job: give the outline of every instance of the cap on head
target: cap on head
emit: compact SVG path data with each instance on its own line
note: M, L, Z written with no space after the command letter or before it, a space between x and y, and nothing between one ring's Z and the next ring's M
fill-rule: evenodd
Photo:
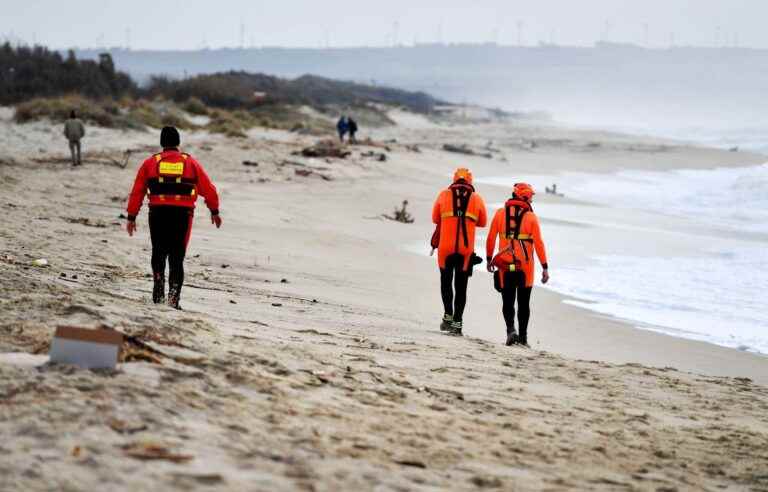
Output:
M76 117L76 112L75 110L71 110L70 115L70 119L75 119Z
M453 178L453 182L455 183L461 180L465 181L468 184L472 184L473 178L472 174L469 169L465 168L458 168L455 172Z
M175 127L167 126L161 129L160 143L162 148L174 148L179 147L180 143L180 135L178 131Z
M530 201L535 193L535 192L531 185L527 183L515 183L513 190L513 195L522 200L526 201Z

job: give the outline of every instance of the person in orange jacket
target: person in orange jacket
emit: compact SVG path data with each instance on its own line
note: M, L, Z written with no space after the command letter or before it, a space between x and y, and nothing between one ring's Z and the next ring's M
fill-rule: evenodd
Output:
M132 237L136 229L136 218L143 203L145 194L149 197L149 225L152 247L151 263L154 281L153 302L157 304L165 301L165 269L167 260L169 267L168 305L180 310L179 300L184 278L183 262L191 232L194 208L198 196L203 196L211 214L211 221L218 229L223 222L219 214L219 199L217 191L201 164L190 155L179 151L180 135L175 127L166 127L161 130L161 145L163 151L148 158L139 169L127 205L127 232Z
M517 183L514 187L512 197L496 212L492 221L486 244L488 271L494 273L495 289L501 293L503 301L503 311L507 332L506 345L520 344L528 346L527 331L530 314L530 299L535 276L534 249L543 268L542 283L547 283L549 279L548 266L545 246L541 235L539 222L531 206L535 192L528 183ZM515 329L515 298L517 298L517 315L519 336ZM497 238L499 242L498 254L494 255Z
M438 253L438 264L440 269L441 291L444 313L440 329L461 337L463 326L463 313L466 305L468 281L474 265L483 261L474 253L476 227L486 227L487 213L483 199L475 190L472 184L473 178L471 172L465 168L460 168L455 171L452 184L446 189L441 191L433 206L432 219L439 229L439 237L434 238Z

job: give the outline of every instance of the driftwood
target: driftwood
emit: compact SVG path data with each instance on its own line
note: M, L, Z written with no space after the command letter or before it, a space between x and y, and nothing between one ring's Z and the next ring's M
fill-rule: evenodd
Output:
M449 152L463 154L463 155L478 156L490 159L493 157L491 153L479 153L475 151L470 148L465 144L458 145L452 144L443 144L443 150Z
M396 207L392 216L383 213L383 217L390 220L397 221L403 223L413 223L415 220L409 212L407 212L406 208L408 204L407 200L402 201L402 207L399 209Z
M372 151L367 152L361 153L361 157L365 157L372 158L377 161L382 162L388 161L387 160L387 158L386 154Z
M306 157L322 158L327 157L332 157L344 159L352 154L352 152L346 149L346 147L333 140L323 140L318 142L314 145L293 153L293 155L300 155Z

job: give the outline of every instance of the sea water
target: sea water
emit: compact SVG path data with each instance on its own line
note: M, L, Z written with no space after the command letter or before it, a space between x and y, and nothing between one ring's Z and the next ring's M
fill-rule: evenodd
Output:
M554 180L562 185L558 188L571 198L604 204L615 209L632 209L672 218L679 223L689 222L702 231L700 251L688 256L634 256L621 253L592 255L584 264L561 265L555 269L548 287L573 299L567 302L598 312L627 320L639 327L753 352L768 354L768 197L768 165L751 167L659 172L626 171L605 175L567 173L554 177L528 177L539 190ZM515 179L493 178L481 181L510 185ZM546 206L536 210L546 224ZM719 241L717 236L728 237L728 241Z

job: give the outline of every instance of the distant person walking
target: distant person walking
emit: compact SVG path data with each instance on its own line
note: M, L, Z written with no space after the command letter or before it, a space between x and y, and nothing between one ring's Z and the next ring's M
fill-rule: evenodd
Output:
M349 130L349 121L346 116L342 115L338 121L336 126L340 141L344 143L344 137Z
M72 166L78 166L82 164L81 155L81 140L85 135L85 128L81 120L77 118L76 112L72 110L69 118L64 125L64 136L68 139L72 162Z
M486 244L488 271L494 273L494 287L502 294L503 305L502 309L507 331L506 345L520 344L528 347L528 325L530 317L530 301L535 274L534 249L543 267L542 283L547 283L549 279L547 257L538 219L530 205L535 193L532 187L526 183L517 183L514 187L512 196L502 208L498 209L492 221ZM519 333L515 330L515 300L517 300L517 317ZM498 236L499 252L493 257Z
M357 143L356 136L356 134L358 130L358 126L355 120L351 117L348 118L348 123L349 141L354 144Z
M433 245L438 249L438 263L440 271L441 294L444 310L440 329L456 336L463 336L463 313L466 305L468 282L474 266L483 261L474 253L475 237L475 229L485 227L487 222L487 214L484 202L480 195L476 193L472 183L472 174L467 168L460 168L455 171L452 185L440 192L433 206L432 219L437 228L433 237Z
M193 222L193 213L198 195L203 196L211 214L211 221L218 229L222 223L219 213L219 199L217 191L201 164L190 155L179 151L180 136L175 127L164 127L161 132L161 145L163 151L146 159L138 171L127 205L127 232L131 237L136 230L136 218L142 205L145 195L149 194L149 226L152 248L151 264L154 277L153 302L159 304L165 302L165 269L167 260L169 267L169 286L167 302L169 306L179 309L180 294L184 279L184 260Z

